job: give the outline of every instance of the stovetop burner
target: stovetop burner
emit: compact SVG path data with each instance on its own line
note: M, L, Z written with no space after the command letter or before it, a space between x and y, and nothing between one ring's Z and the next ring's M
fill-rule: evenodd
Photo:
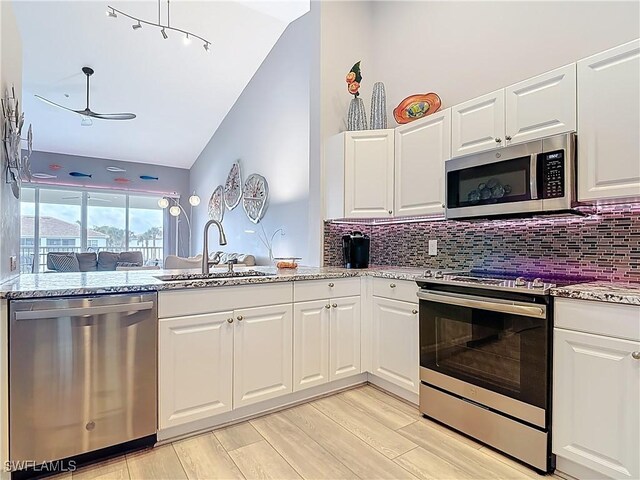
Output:
M495 290L518 291L534 294L546 295L554 287L587 282L592 281L592 278L559 275L529 274L525 276L514 273L489 271L448 272L427 270L423 278L417 278L418 282L434 283L452 285L466 285L478 288L486 288Z

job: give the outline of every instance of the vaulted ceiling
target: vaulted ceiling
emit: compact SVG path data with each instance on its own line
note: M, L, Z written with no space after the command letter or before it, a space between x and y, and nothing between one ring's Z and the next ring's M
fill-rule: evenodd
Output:
M136 30L132 29L133 21L124 17L112 18L105 15L107 4L141 18L156 22L158 18L158 3L153 1L45 1L13 0L23 44L23 105L27 122L33 124L35 150L188 168L192 165L288 24L309 10L309 0L261 1L212 1L171 0L171 25L197 34L211 41L211 50L206 52L195 38L190 45L183 45L184 35L168 31L169 39L163 39L159 29L147 26ZM80 70L84 66L90 66L96 71L91 80L91 109L100 113L133 112L138 118L128 121L108 121L94 119L92 127L82 126L80 116L51 106L35 99L35 93L74 110L85 107L85 77ZM161 22L166 23L166 0L161 1Z

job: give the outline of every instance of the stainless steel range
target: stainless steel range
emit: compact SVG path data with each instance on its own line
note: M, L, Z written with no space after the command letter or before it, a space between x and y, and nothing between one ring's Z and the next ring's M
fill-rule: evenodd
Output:
M560 283L577 283L577 279L528 278L491 272L448 273L427 271L424 277L418 278L420 307L420 410L423 414L475 438L524 462L540 472L553 472L555 460L551 452L551 380L552 302L549 290Z

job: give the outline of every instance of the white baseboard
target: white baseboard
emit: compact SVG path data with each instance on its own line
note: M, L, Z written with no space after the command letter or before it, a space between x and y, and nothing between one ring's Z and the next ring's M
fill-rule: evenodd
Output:
M168 428L158 431L158 445L171 442L179 439L237 423L243 422L253 418L287 408L325 396L363 384L367 382L367 374L363 373L358 375L342 379L296 392L287 395L244 407L209 418L196 421L183 425Z

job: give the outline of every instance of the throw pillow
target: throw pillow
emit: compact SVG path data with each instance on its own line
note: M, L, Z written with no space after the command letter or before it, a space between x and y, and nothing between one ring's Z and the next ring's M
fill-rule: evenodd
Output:
M50 262L55 270L59 272L80 272L80 266L77 258L75 253L48 253Z
M112 252L102 251L98 253L98 262L97 269L100 271L113 271L116 269L117 263L119 260L120 254Z
M79 265L79 271L83 272L90 271L97 271L97 256L95 252L89 252L87 253L77 253L76 255Z

